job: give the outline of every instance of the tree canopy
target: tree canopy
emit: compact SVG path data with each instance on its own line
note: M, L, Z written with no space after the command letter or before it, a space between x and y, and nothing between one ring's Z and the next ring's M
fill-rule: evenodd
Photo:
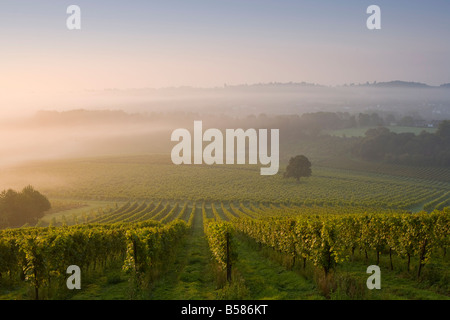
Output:
M43 195L31 186L27 186L19 192L11 189L5 190L0 193L0 227L19 227L27 223L31 224L35 224L39 218L43 216L45 212L51 208L49 200Z
M393 163L412 165L427 165L446 166L450 165L450 121L446 120L441 122L435 134L423 131L418 135L411 133L395 133L386 128L381 127L370 129L366 132L365 137L359 140L353 147L353 153L363 159L373 161L383 161Z
M298 182L301 177L307 177L311 176L312 171L311 170L311 163L307 157L303 155L297 155L297 156L290 158L288 165L284 174L284 177L287 178L294 177Z

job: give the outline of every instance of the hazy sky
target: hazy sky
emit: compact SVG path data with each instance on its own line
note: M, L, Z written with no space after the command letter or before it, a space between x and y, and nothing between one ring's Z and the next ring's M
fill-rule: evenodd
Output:
M246 83L302 81L333 85L355 82L400 80L425 82L432 85L450 82L450 0L417 1L413 0L353 0L349 1L323 0L194 0L126 1L74 0L68 1L0 0L0 93L4 99L11 97L17 98L30 91L47 94L88 89L182 86L182 85L207 87ZM380 5L382 12L382 30L371 31L366 28L366 8L372 4ZM72 3L81 7L81 30L71 31L66 28L66 9Z

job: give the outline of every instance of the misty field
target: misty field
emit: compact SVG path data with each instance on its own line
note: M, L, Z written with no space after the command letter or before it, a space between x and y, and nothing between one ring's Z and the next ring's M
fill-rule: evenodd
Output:
M0 299L161 299L449 299L448 224L449 181L425 179L419 171L395 174L367 172L357 168L332 168L323 164L312 167L313 176L296 181L282 178L283 167L277 176L261 177L258 168L247 166L173 166L168 155L153 155L87 158L41 162L3 169L0 174L3 187L20 188L29 183L48 196L53 209L33 226L0 231L0 252L11 252L0 266ZM418 225L428 240L426 255L421 255L422 237L417 236L410 249L399 241L394 243L387 241L375 245L375 238L357 239L353 248L344 242L343 223L369 228L363 233L374 236L388 231L380 227L384 218L391 229L388 234ZM333 239L336 261L328 266L313 258L322 255L318 248L297 247L302 241L283 248L278 245L298 241L293 235L314 234L312 225L306 227L302 221L315 221L337 235ZM68 291L64 284L65 264L76 264L82 267L83 286L81 291ZM369 264L378 264L382 269L383 290L369 290L364 286L367 279L366 269ZM23 252L39 252L35 259L45 259L47 264L32 267ZM419 212L425 208L435 220L409 220L412 212ZM267 238L264 233L263 221L273 221ZM233 261L224 259L223 251L227 248L233 252ZM448 169L438 168L435 174L444 177L449 175ZM284 233L295 224L302 231ZM281 234L291 234L293 238L277 239ZM224 248L225 235L233 244ZM80 243L66 242L75 237ZM363 223L360 217L366 217L370 223ZM316 241L325 241L323 233Z
M7 169L1 172L1 188L20 188L29 183L52 199L80 201L109 201L109 202L152 199L208 201L243 201L292 204L342 206L354 206L411 210L420 211L425 204L443 196L450 188L450 181L423 179L419 167L412 171L418 176L408 175L397 175L365 172L360 168L350 170L354 163L349 163L349 168L334 168L312 165L313 175L309 178L302 178L299 183L292 179L283 179L284 166L276 176L260 177L258 168L246 165L221 165L217 166L197 165L176 166L171 163L169 155L146 155L142 156L104 157L42 162L37 162L30 165ZM450 168L434 168L442 179L450 176ZM423 170L430 171L430 167Z

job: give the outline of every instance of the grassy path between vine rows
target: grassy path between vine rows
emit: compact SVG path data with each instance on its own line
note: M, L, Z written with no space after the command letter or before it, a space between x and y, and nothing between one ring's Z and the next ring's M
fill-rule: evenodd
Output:
M260 251L254 250L248 242L236 239L238 259L235 266L238 276L234 281L241 288L233 287L224 292L217 288L215 276L211 263L211 257L207 241L204 235L201 208L197 208L194 219L192 234L188 236L180 251L175 262L170 266L165 275L155 282L151 289L150 299L161 300L205 300L218 299L222 297L237 297L245 299L284 299L290 300L323 299L316 289L314 283L295 272L288 270L264 256Z
M276 262L264 256L262 252L253 248L246 240L242 241L236 241L238 258L236 265L237 270L244 280L248 291L249 298L257 300L299 300L324 299L315 288L315 284L301 275L293 271L290 271Z
M368 263L363 261L345 262L340 264L332 282L336 285L335 292L329 292L331 299L340 299L403 300L407 299L418 300L450 300L449 295L445 293L445 288L448 288L448 273L445 269L448 262L431 263L424 268L424 274L429 273L428 277L432 278L434 274L444 274L440 282L431 287L426 281L417 281L415 269L410 273L406 273L399 264L404 262L394 258L395 271L389 271L389 257L383 254L380 264L382 272L382 290L367 290L366 283L368 276L366 271ZM268 257L260 250L256 249L246 241L238 240L237 247L239 258L236 264L240 274L245 280L245 284L249 291L251 299L302 300L320 300L325 299L324 291L320 292L311 274L306 279L297 271L290 271Z
M151 288L150 299L163 300L210 300L216 298L216 288L213 270L211 268L209 247L203 231L203 220L200 206L196 210L193 222L192 230L192 234L188 236L185 242L180 250L175 262L169 266L165 275L155 282L154 286Z

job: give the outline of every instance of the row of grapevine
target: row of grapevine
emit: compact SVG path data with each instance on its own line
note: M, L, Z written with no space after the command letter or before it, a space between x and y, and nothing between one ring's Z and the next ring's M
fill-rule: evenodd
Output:
M162 199L158 202L143 203L133 202L128 202L114 210L112 210L105 212L101 215L90 219L87 223L93 223L110 224L126 222L133 222L146 221L151 219L160 221L166 223L171 221L177 218L180 205L178 202L172 206L168 200L164 205Z
M128 210L122 214L108 221L108 223L124 222L133 221L133 220L128 218L132 217L135 214L143 211L152 206L152 204L147 204L144 202L139 205L136 203L132 206L132 210Z
M376 207L398 207L409 209L419 206L418 197L422 197L427 193L433 192L425 203L441 196L449 190L450 168L426 168L402 166L389 166L390 170L384 170L386 164L369 164L365 162L337 159L322 164L322 160L316 161L313 176L305 181L307 187L282 178L278 175L264 181L259 180L256 168L247 167L241 171L239 166L232 170L227 167L219 167L214 170L201 167L191 176L192 172L181 170L191 179L179 179L179 174L172 174L174 169L170 161L165 164L161 159L155 160L152 155L145 164L140 158L131 160L136 165L130 166L123 162L118 162L114 159L93 160L76 162L60 162L58 175L72 181L71 186L63 189L49 188L45 190L48 197L63 199L125 201L132 199L167 199L173 201L201 201L205 200L217 203L221 201L247 202L251 201L256 203L264 201L280 203L295 203L299 205L326 204L330 206L341 205L345 206L353 204ZM51 176L55 169L53 166L43 166L39 168ZM216 186L212 188L205 181L216 181ZM347 170L333 168L337 166ZM408 173L401 174L402 170Z
M122 222L120 221L127 222L142 221L141 218L145 215L153 211L157 206L154 202L150 202L146 207L144 207L140 210L135 210L125 216L121 217L120 217L115 221Z
M429 202L424 205L424 210L429 211L430 211L436 208L437 209L442 210L446 205L450 205L450 191L441 196Z
M167 215L163 217L160 221L162 223L166 223L173 220L176 216L179 208L179 203L177 202L168 213Z
M168 258L172 257L177 245L188 229L188 225L184 221L179 220L164 226L151 227L127 230L125 235L126 241L126 257L124 263L123 269L132 275L135 280L141 285L142 277L151 270L161 270L168 261Z
M233 226L228 222L224 221L213 203L211 203L211 207L213 218L208 218L205 203L204 201L202 204L202 211L204 232L206 236L210 250L215 262L219 267L219 269L226 272L226 278L228 282L231 282L231 272L233 263L236 258L236 252L233 245ZM221 202L221 208L224 215L225 219L229 220L235 218L224 206Z
M151 217L152 219L156 220L160 220L166 216L169 212L171 208L169 202L167 202L163 208L158 213Z
M391 214L396 213L408 213L404 210L394 209L379 209L370 207L352 206L342 206L336 207L312 205L308 206L306 205L284 204L275 205L271 203L266 205L262 203L256 205L252 203L248 204L247 206L240 202L240 211L245 213L245 214L254 218L259 217L282 217L280 216L289 217L300 215L345 214L358 214L362 213L371 214L382 212ZM230 206L234 206L231 203Z
M215 261L221 270L226 270L226 277L228 282L231 282L232 271L232 267L233 263L236 259L236 251L233 242L234 242L233 235L234 229L231 223L223 221L215 222L217 221L205 221L205 232L208 242L210 250L213 256Z
M450 197L446 199L445 199L441 202L437 204L435 208L438 210L442 210L447 207L450 207Z
M314 265L323 269L327 274L338 263L348 259L358 249L365 252L372 251L376 253L378 265L381 252L389 254L392 269L392 253L407 259L408 271L411 257L416 256L419 262L418 277L425 264L430 261L432 255L444 254L450 243L450 210L432 212L431 214L376 214L304 215L293 217L277 217L261 219L239 219L233 220L234 227L258 242L285 254L291 255L295 264L295 258L303 258L304 262L311 261Z
M245 207L240 203L239 207L238 207L231 202L230 205L231 212L236 216L240 218L248 217L249 218L254 218L255 216L244 209Z
M0 231L0 279L6 275L14 281L23 280L31 284L35 291L35 298L39 299L39 290L53 283L60 283L64 278L66 270L69 265L78 265L84 272L95 271L100 267L104 268L108 262L124 261L124 268L129 269L129 256L126 255L130 246L130 239L134 234L139 236L153 234L153 242L146 238L146 253L150 253L150 250L164 252L170 249L183 235L188 225L182 221L176 221L165 226L155 221L137 223L105 224L93 224L54 228L25 228ZM148 267L152 266L156 260L155 255L150 255L152 260ZM160 261L164 260L164 254L159 254ZM146 258L138 261L151 261Z
M218 221L222 220L220 215L215 206L214 203L211 203L211 207L213 214L215 220Z
M221 202L221 209L224 214L227 221L229 221L234 219L238 216L234 214L229 211L225 206L223 202Z
M201 206L202 213L203 225L203 229L206 235L207 231L207 227L212 220L216 220L214 219L208 219L207 214L206 205L205 207L205 202L202 202L202 208Z
M194 217L195 219L196 207L196 203L194 202L191 213L190 214L189 218L187 222L189 228L191 229L193 225Z
M280 203L276 205L272 203L265 204L261 203L256 204L251 202L246 205L242 202L237 203L233 202L225 203L221 201L219 207L214 202L210 202L211 211L207 210L207 214L211 213L215 220L224 220L228 221L238 217L249 217L253 218L267 216L288 216L302 214L312 214L331 213L335 214L342 213L375 213L381 210L375 207L345 206L343 202L338 206L318 205L314 204L306 205L302 205L286 203ZM186 217L186 207L190 204L186 200L181 210L179 201L172 206L169 201L164 204L161 199L159 202L150 202L149 204L133 202L128 202L114 210L107 211L102 215L88 221L88 223L109 223L146 221L151 219L161 221L164 223L178 219L188 220L189 216ZM394 209L382 209L382 211L391 213L398 212L406 212L406 210ZM440 197L439 201L444 198L444 203L439 204L442 206L448 199L444 197Z
M364 161L354 161L347 158L333 158L332 161L327 161L325 166L340 168L351 168L351 170L357 170L366 173L371 172L405 178L421 179L439 181L443 183L450 182L450 170L445 167L435 167L425 166L421 167L415 166L408 166L396 164L366 162Z
M183 218L187 210L188 206L188 202L185 202L185 203L177 215L174 219L174 220L179 219L179 220L183 220Z

